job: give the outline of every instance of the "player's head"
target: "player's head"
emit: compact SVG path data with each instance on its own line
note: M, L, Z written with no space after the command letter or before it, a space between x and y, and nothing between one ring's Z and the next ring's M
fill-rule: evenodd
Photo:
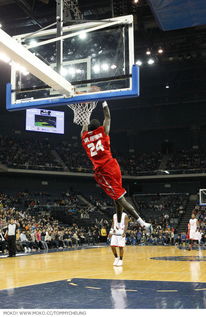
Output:
M92 131L96 129L101 125L99 120L95 119L93 119L89 122L91 123L88 125L88 131Z
M194 213L192 215L192 219L195 219L196 217Z

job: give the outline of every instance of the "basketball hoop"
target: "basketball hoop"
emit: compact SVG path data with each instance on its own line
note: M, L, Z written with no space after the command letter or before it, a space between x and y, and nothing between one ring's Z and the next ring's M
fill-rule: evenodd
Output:
M90 122L90 117L92 112L95 108L98 102L99 101L93 101L89 102L85 102L72 104L68 104L68 107L72 109L74 113L74 117L73 121L74 123L82 126L85 124L87 124L87 126ZM91 92L91 93L100 91L101 90L100 87L96 86L92 86L84 88L80 91L75 91L77 95L78 94L82 94L86 92Z
M95 101L91 102L88 102L72 104L69 104L68 107L72 109L74 113L74 117L73 122L77 124L82 126L85 124L87 124L87 126L90 122L90 117L92 112L95 108L98 102L99 101Z

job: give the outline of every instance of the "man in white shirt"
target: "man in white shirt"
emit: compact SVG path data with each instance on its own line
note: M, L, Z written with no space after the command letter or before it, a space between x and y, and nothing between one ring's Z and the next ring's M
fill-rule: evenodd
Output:
M16 233L18 229L17 225L16 225L14 220L12 217L9 221L9 224L7 229L8 243L9 257L13 257L16 256Z
M25 231L22 231L20 235L20 241L22 245L24 248L25 253L30 252L31 252L30 243L27 238L26 233L25 235Z
M116 266L121 266L123 265L123 261L124 249L126 242L126 233L128 226L129 219L126 213L122 212L122 208L121 207L117 209L117 213L113 215L113 220L111 229L109 235L110 238L111 236L111 241L110 243L111 249L115 258L113 265ZM116 248L117 246L119 249L119 256L118 256Z
M198 228L199 224L198 220L197 219L195 214L193 213L190 220L189 221L188 227L189 233L189 241L190 239L189 249L187 250L192 250L194 243L198 241L200 244L201 237L201 233L200 233Z

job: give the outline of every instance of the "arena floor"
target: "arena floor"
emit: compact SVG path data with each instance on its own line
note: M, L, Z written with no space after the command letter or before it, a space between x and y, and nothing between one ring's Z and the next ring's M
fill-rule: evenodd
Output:
M1 309L94 309L131 308L135 309L144 308L156 309L169 308L206 308L206 250L196 250L192 251L180 250L173 246L127 246L125 250L124 267L113 267L113 258L110 248L106 246L98 246L77 250L65 251L18 256L14 258L0 258L0 297Z

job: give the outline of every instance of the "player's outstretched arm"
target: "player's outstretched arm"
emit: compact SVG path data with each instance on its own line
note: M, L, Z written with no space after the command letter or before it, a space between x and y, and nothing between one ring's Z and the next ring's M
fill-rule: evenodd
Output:
M108 105L106 101L105 101L102 103L104 115L104 120L103 124L105 131L105 132L108 136L110 131L111 118L110 111Z
M88 131L88 124L84 123L82 127L81 133L81 137L83 133L87 131Z

